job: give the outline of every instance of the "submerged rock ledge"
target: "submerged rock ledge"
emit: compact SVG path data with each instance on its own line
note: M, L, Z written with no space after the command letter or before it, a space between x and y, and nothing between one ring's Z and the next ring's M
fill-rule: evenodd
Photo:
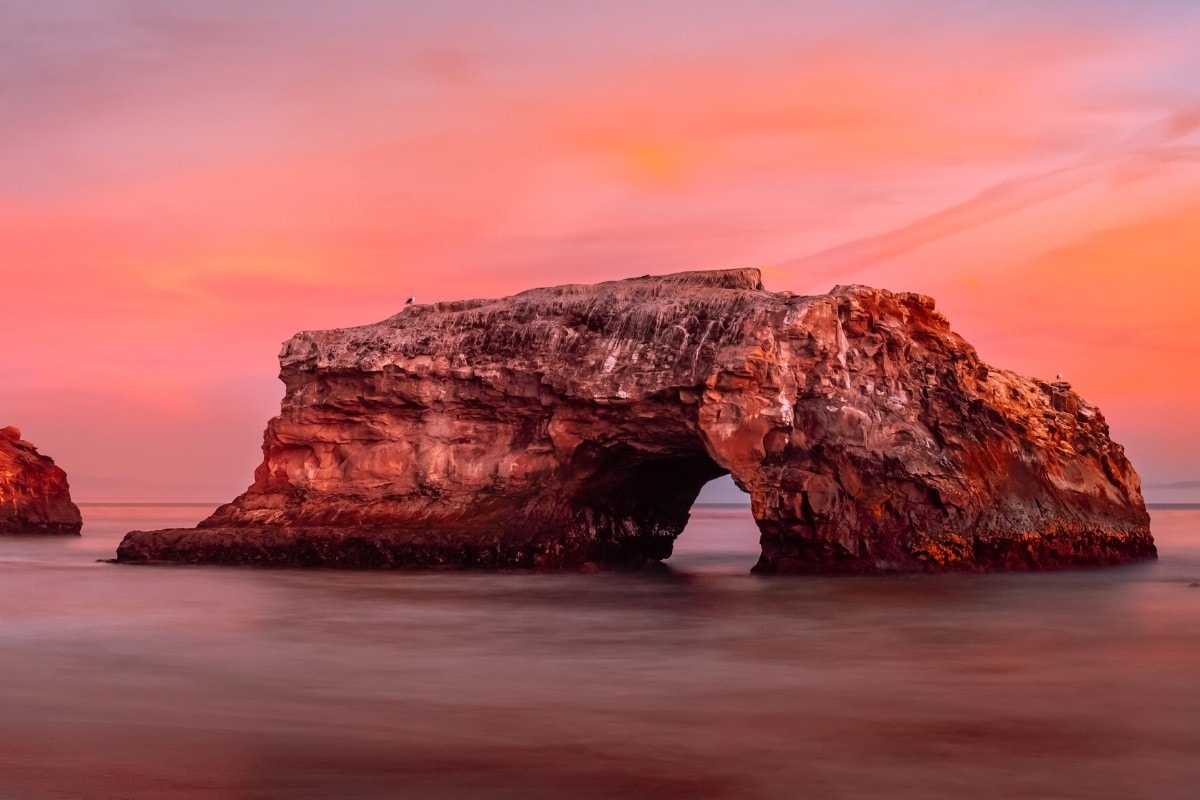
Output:
M32 444L22 439L20 430L12 426L0 428L0 534L80 534L82 521L78 507L71 501L66 473L50 458L40 454Z
M118 561L397 568L473 567L563 569L642 566L668 557L703 483L727 473L749 494L763 549L755 571L767 573L859 573L1004 569L1022 570L1123 563L1156 556L1138 477L1097 410L1063 384L1034 380L985 365L925 296L849 286L811 297L764 291L757 269L689 273L531 290L508 298L418 305L373 326L299 333L285 344L280 357L286 396L265 434L263 462L250 489L193 529L130 532L118 549Z

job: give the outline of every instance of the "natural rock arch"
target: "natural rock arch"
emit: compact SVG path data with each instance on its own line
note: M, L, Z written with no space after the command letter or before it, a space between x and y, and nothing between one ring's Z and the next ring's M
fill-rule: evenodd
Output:
M667 557L704 482L727 471L746 492L763 536L759 572L857 572L1044 567L1129 561L1155 554L1137 476L1097 411L1062 384L1032 380L986 366L926 297L852 286L811 298L764 291L758 271L733 269L534 290L508 298L415 306L375 326L300 333L283 346L280 375L288 389L280 415L269 423L254 485L195 529L131 533L117 553L125 561L174 560L360 566L509 566L555 568L642 563Z

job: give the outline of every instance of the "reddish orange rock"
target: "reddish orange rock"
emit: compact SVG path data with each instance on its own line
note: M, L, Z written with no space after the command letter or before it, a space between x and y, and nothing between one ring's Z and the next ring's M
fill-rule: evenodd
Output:
M874 572L1049 568L1128 562L1156 555L1137 476L1097 410L1063 384L1045 383L987 366L925 297L849 285L811 298L765 291L755 269L638 278L595 285L536 289L507 298L418 305L374 326L300 333L283 346L280 375L287 388L280 415L269 423L254 485L195 529L130 533L117 551L119 560L392 567L527 567L557 569L644 564L668 557L703 483L727 472L749 496L761 533L760 572Z
M80 512L70 498L66 474L50 458L40 455L32 444L21 439L21 432L15 427L0 428L0 533L7 534L43 533L54 534L79 534L82 524Z

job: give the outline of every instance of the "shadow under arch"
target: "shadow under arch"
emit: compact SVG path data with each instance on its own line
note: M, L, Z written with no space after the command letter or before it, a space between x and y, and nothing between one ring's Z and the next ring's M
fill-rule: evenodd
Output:
M571 452L558 507L573 509L568 527L581 538L581 561L623 569L653 568L656 563L673 571L713 571L747 574L763 562L761 523L754 517L751 494L713 456L702 433L680 425L666 437L661 429L639 437L626 431L603 442L580 441Z

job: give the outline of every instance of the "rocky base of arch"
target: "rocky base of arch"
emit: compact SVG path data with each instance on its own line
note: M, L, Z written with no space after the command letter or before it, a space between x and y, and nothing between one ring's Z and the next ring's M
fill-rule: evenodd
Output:
M664 568L661 552L657 556L634 543L627 547L612 544L593 546L546 535L523 541L478 531L456 530L312 528L185 528L131 532L121 541L116 560L136 564L216 564L266 567L407 570L658 571ZM800 544L794 547L767 548L752 572L760 574L831 574L856 575L926 572L1036 571L1095 566L1115 566L1156 557L1153 539L1144 531L1062 529L1011 536L955 537L936 541L925 539L915 545L910 559L892 561L853 557Z
M399 527L377 529L268 527L260 528L210 528L129 532L118 549L118 561L132 563L230 564L269 567L360 569L501 569L558 571L567 570L590 571L605 569L628 570L654 569L662 563L637 547L589 547L583 542L564 541L559 536L516 538L485 531L465 529L419 529Z

